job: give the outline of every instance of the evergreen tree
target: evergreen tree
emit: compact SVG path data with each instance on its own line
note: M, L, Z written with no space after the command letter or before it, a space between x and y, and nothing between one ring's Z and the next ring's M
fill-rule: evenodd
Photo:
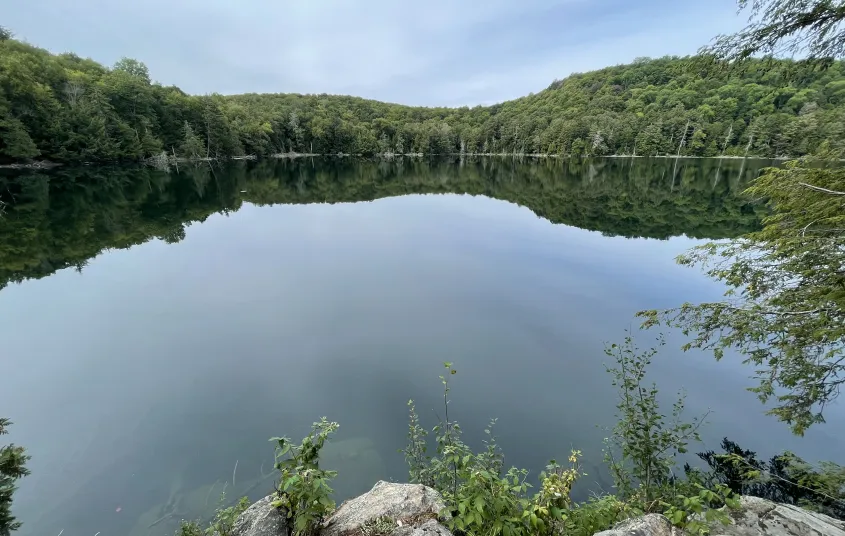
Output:
M183 130L183 140L180 148L180 152L184 157L191 158L201 157L205 155L205 147L202 140L195 134L193 129L189 123L185 120Z
M668 311L642 311L646 327L660 322L679 327L693 338L683 347L707 349L719 360L727 350L740 350L745 364L753 365L758 385L752 389L762 402L776 402L768 412L790 425L794 433L802 435L809 426L824 421L824 410L836 399L845 383L845 218L841 207L845 190L845 172L840 164L845 153L840 141L829 142L816 138L816 155L765 170L746 192L750 197L766 200L770 210L762 229L734 241L705 244L678 258L681 264L702 266L710 277L725 283L728 289L721 301L684 305ZM739 34L721 39L715 51L729 58L741 60L756 52L772 52L783 49L806 52L815 63L845 56L845 29L838 24L845 19L845 2L824 0L754 0L752 10L761 19ZM781 131L798 139L818 135L817 108L800 97L793 103L799 115L781 122L778 115L758 115L747 131L746 151L753 147L783 151L788 145L779 136ZM752 2L740 0L740 7L748 7ZM795 130L782 128L784 124L793 126Z
M13 495L16 489L15 482L30 473L25 466L30 457L26 455L24 448L10 444L0 448L0 536L10 536L11 532L17 530L21 525L12 514L11 510ZM8 419L0 418L0 435L8 434L7 428L12 424Z

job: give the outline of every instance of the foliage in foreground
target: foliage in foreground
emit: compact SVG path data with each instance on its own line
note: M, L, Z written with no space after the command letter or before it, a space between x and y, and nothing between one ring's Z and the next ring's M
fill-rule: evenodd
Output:
M302 441L300 445L295 445L287 437L277 437L270 440L277 442L275 467L280 473L280 479L276 492L276 498L272 504L284 514L292 534L296 536L312 536L318 533L324 520L335 508L330 481L336 476L336 472L319 468L319 457L320 451L331 434L335 432L339 425L324 418L314 424L311 431Z
M572 451L565 467L552 460L540 476L541 483L540 490L532 495L527 492L531 486L527 481L528 471L513 467L504 472L504 457L496 442L492 432L493 422L485 431L487 437L485 450L475 453L462 439L461 427L449 414L450 377L457 373L450 363L445 363L447 374L440 377L443 386L444 420L432 428L436 443L435 456L427 456L427 431L420 426L413 402L409 402L410 413L409 444L404 451L408 463L411 481L428 485L439 491L443 497L450 515L446 523L451 530L459 534L483 534L511 536L530 534L556 534L561 532L567 519L566 513L571 507L571 488L582 474L579 462L581 455L580 451Z
M224 507L225 501L225 494L221 494L220 501L221 506L216 510L214 516L204 529L202 522L195 520L190 521L186 520L182 521L179 528L176 533L176 536L229 536L232 534L236 520L250 505L248 497L242 497L238 502L233 505L228 507Z
M29 470L25 466L30 457L25 452L24 448L12 444L0 447L0 536L10 536L11 532L20 528L21 523L16 520L11 511L13 495L16 488L15 484L17 480L29 474ZM0 418L0 436L8 433L7 428L13 423L5 418Z
M504 456L493 435L494 419L485 431L484 447L477 452L464 442L461 428L450 411L451 378L457 373L451 363L445 363L446 373L440 377L443 390L444 418L429 431L421 425L413 401L409 402L408 446L402 451L408 464L410 481L435 488L443 497L446 507L441 519L456 535L521 536L591 536L627 518L658 512L691 534L706 535L715 524L729 522L726 508L737 508L739 494L753 495L814 510L842 519L845 515L845 468L827 462L816 468L789 452L774 457L767 463L758 461L755 454L726 439L723 443L724 455L708 451L697 454L709 467L709 471L685 465L680 471L678 457L697 441L703 418L684 421L684 395L680 395L667 415L659 405L657 387L646 382L647 370L657 349L640 350L629 335L621 344L608 345L605 353L617 363L607 369L619 394L617 421L607 440L606 458L616 489L614 494L596 496L577 504L571 498L572 487L581 476L580 451L572 451L564 465L552 460L539 476L539 489L532 493L528 470L513 467L505 469ZM298 446L286 438L276 438L276 468L281 472L274 503L288 521L292 535L315 536L334 507L329 484L336 473L319 468L319 453L338 425L322 417ZM236 506L220 510L205 530L199 522L184 522L177 536L228 536L237 517L249 506L244 497ZM378 517L362 527L363 536L386 536L396 527L396 520ZM429 454L429 436L434 440L434 450Z
M816 467L789 451L774 456L767 461L758 460L756 452L744 449L734 442L725 437L721 444L723 454L710 450L697 454L712 470L706 477L709 482L723 484L729 487L734 493L759 497L780 503L795 505L825 514L840 520L845 520L845 467L831 462L822 462ZM688 473L692 470L687 466Z
M657 352L657 348L640 351L629 334L621 345L613 344L605 348L605 354L616 361L616 366L606 368L613 378L612 383L619 393L617 408L617 423L608 439L605 458L620 494L627 498L634 497L650 511L658 504L666 488L674 484L673 470L676 465L676 456L687 452L690 441L700 442L698 430L703 423L703 418L694 418L691 423L682 420L685 398L681 392L672 409L671 418L662 414L657 398L658 390L655 384L648 385L644 383L647 370L652 358ZM662 346L665 342L659 337L657 345Z
M766 199L772 211L762 229L733 242L706 244L679 258L681 264L702 266L710 277L728 286L724 301L684 305L667 311L641 311L646 327L660 323L680 327L693 339L684 347L710 349L719 360L727 349L738 349L744 356L744 363L754 365L758 386L752 389L764 404L772 398L777 402L769 412L790 425L794 433L801 434L810 426L824 421L824 408L837 397L845 379L845 258L843 197L845 193L845 170L840 163L845 151L841 145L824 142L811 145L808 154L816 154L820 157L789 162L783 169L769 169L747 190L750 196ZM735 34L719 37L707 52L719 58L754 65L747 59L758 52L771 55L783 53L806 56L809 68L829 67L845 54L845 4L840 0L737 0L741 9L752 12L748 27Z
M618 424L612 431L608 443L607 457L617 490L616 496L595 497L582 504L572 503L571 494L573 484L583 475L579 463L581 451L572 451L565 467L552 460L540 477L540 488L537 493L529 494L528 471L513 467L504 471L504 459L489 426L484 450L477 453L462 441L460 425L449 416L450 377L457 372L446 362L447 375L441 376L444 393L444 419L432 429L436 443L435 455L428 456L427 432L420 424L414 405L410 402L409 446L404 450L411 481L435 487L444 497L450 517L446 524L457 534L481 534L510 536L566 534L589 535L609 527L624 518L651 512L665 513L672 523L692 533L705 533L713 522L727 522L727 515L719 508L737 505L736 497L726 485L717 482L710 489L694 472L688 480L675 477L676 455L685 452L689 442L697 439L698 420L688 424L682 420L683 397L673 407L671 418L664 416L658 403L656 387L644 385L646 368L656 349L640 352L628 336L622 346L612 345L606 353L617 361L617 367L608 369L620 394Z
M840 0L738 0L739 9L749 11L749 25L736 34L720 37L706 50L722 59L741 62L758 54L809 58L811 64L829 65L832 58L845 56L845 29L841 26L845 18L845 4Z
M822 149L822 158L792 161L783 168L768 168L747 191L748 196L766 199L772 213L763 220L764 228L733 241L710 243L696 248L679 258L681 265L701 265L710 277L728 286L724 300L697 304L685 304L672 310L640 312L646 327L661 323L679 327L692 339L684 348L700 348L712 351L719 360L727 350L736 349L743 355L744 363L753 365L758 385L752 389L764 403L774 400L775 404L769 412L790 425L795 433L802 434L810 426L824 421L823 411L836 398L845 380L845 209L845 167L829 161L842 154Z

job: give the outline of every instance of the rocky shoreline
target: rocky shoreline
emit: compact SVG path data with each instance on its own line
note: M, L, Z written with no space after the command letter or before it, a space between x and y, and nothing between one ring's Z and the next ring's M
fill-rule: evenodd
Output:
M369 492L345 502L327 519L321 532L321 536L453 536L440 516L445 503L435 490L419 484L403 484L380 481ZM745 496L740 499L740 509L729 511L731 524L712 526L711 536L845 536L845 522L791 505L780 504L754 497ZM236 521L231 536L291 536L280 512L272 506L273 495L252 504ZM598 533L594 536L687 536L686 532L672 526L664 515L650 514L622 522L612 529Z

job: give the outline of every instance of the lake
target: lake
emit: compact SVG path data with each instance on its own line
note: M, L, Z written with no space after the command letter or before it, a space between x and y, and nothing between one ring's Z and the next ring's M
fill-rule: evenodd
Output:
M244 492L256 500L273 489L271 436L303 437L312 422L325 415L342 426L325 453L326 465L340 471L335 487L339 501L370 488L378 479L405 480L408 476L401 453L407 430L407 401L413 398L426 428L442 413L441 362L454 361L450 410L475 446L492 417L508 463L528 468L535 476L548 460L581 448L587 473L577 493L611 488L601 465L603 428L614 425L615 395L604 367L603 343L620 341L631 327L640 345L650 347L657 333L637 331L636 311L720 297L721 288L696 270L675 265L674 257L704 240L730 238L758 227L762 209L738 194L768 161L634 159L521 161L509 159L358 161L351 159L299 159L173 169L81 168L0 176L0 336L4 366L0 390L0 414L15 421L8 438L30 450L32 475L21 481L14 509L24 524L20 535L172 535L180 518L207 516L224 490L231 501ZM724 435L765 456L790 448L811 461L840 458L845 450L845 413L839 405L803 438L794 437L747 391L749 371L732 355L717 364L710 355L680 352L681 337L668 332L668 341L650 371L667 402L685 388L689 416L711 410L701 449L716 448Z

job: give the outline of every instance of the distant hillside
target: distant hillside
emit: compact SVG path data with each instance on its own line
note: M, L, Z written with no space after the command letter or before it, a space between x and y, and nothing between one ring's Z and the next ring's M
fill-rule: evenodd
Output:
M540 93L493 106L455 109L411 107L343 96L282 94L223 96L190 96L175 87L152 83L145 64L126 58L110 68L72 54L56 55L0 34L0 162L45 159L63 162L137 160L164 152L185 157L264 155L288 152L328 154L343 153L369 155L381 153L538 153L574 155L638 154L722 155L795 156L811 152L825 139L838 146L845 144L845 67L839 61L823 72L786 60L754 63L740 74L684 58L645 59L556 81Z

